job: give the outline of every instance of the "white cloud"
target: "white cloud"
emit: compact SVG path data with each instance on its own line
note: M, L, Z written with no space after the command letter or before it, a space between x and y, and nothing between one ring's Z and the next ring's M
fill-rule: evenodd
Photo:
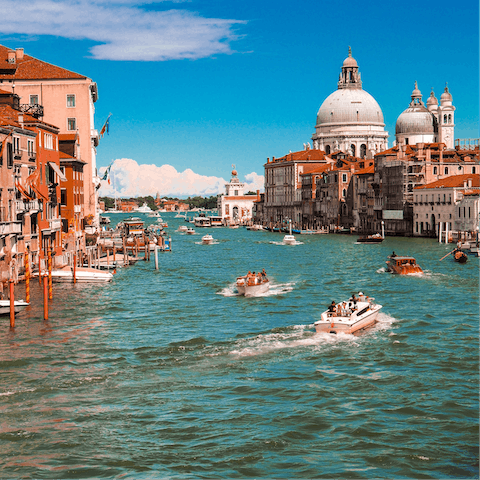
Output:
M110 174L111 184L104 180L99 191L100 196L114 196L126 198L151 195L156 196L157 192L162 196L186 197L191 196L210 196L225 193L225 186L226 180L220 177L200 175L189 169L179 173L173 166L167 164L160 166L149 164L138 164L135 160L124 158L115 160L111 168ZM245 192L259 190L263 191L264 177L253 172L245 176ZM99 169L100 176L104 174L106 167Z
M239 38L234 31L234 26L247 23L241 20L205 18L196 12L183 9L157 10L159 2L135 0L21 0L1 0L0 29L3 34L54 35L71 39L88 39L99 43L90 49L93 58L105 60L126 60L159 61L178 59L195 59L208 57L217 54L232 54L230 43ZM147 4L156 4L156 8L147 8Z

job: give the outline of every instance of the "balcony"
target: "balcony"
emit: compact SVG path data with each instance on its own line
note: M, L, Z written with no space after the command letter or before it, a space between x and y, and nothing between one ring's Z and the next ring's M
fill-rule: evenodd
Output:
M44 116L44 109L42 105L34 104L35 105L27 104L21 104L20 103L19 108L22 112L27 113L38 119L39 118Z
M18 234L22 233L22 223L20 222L6 222L4 223L0 223L0 235L5 235L17 233Z
M50 227L51 231L57 231L61 230L61 219L53 219L51 220L50 221Z

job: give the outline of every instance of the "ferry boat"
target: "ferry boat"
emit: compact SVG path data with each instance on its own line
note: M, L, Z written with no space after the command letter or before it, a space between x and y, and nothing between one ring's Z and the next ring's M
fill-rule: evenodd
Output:
M193 221L196 228L197 227L211 227L211 222L210 218L203 215L199 215L201 216L194 217Z
M8 299L6 300L0 300L0 315L9 315L10 313L10 300ZM18 313L23 310L23 309L29 305L30 304L22 300L14 300L14 313Z
M364 243L377 244L382 243L384 239L382 235L378 233L370 235L368 235L357 238L357 243Z
M404 275L408 274L423 273L423 271L417 264L415 258L408 256L398 256L393 253L386 262L387 266L387 271L396 274L400 274Z
M202 244L204 244L208 245L213 243L214 242L214 238L209 234L202 236Z
M372 326L375 322L382 305L375 304L374 298L369 297L360 292L357 299L354 294L348 301L344 301L337 305L333 303L326 311L321 314L321 319L315 322L314 325L317 333L324 332L335 334L340 333L352 334Z
M208 217L210 221L210 226L215 227L221 227L223 226L223 222L222 217L218 216L212 216Z
M250 271L246 276L237 277L236 286L238 293L245 296L255 296L268 291L269 289L269 281L264 272L256 274L255 273L251 274Z

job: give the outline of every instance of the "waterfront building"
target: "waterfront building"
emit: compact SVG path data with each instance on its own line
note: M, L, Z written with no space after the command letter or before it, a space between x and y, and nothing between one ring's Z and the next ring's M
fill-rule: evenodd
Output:
M83 216L84 192L84 175L83 170L85 163L79 159L79 140L77 132L72 134L60 134L59 139L60 161L61 169L66 179L61 182L60 204L62 221L62 243L65 251L70 252L81 250L85 250L85 240L84 227L86 223L92 223L92 216L86 218Z
M251 222L253 215L254 202L260 199L258 190L256 194L245 194L245 184L238 179L238 173L233 165L230 182L226 183L225 186L226 193L219 196L217 202L218 214L222 219L225 224L236 223L245 224Z
M443 232L448 231L450 240L465 240L476 239L479 225L479 205L480 177L477 172L461 175L451 176L414 188L413 210L414 224L413 236L421 236L438 237L441 224Z
M341 151L357 157L371 159L375 154L388 148L388 132L386 132L382 110L373 96L363 89L358 65L351 52L350 46L348 57L344 60L336 91L329 95L324 101L318 111L315 132L312 137L313 148L324 151L327 155L334 152Z
M61 222L58 201L63 174L60 168L58 145L58 128L42 121L35 116L24 112L21 108L19 96L8 91L0 90L0 132L1 136L0 173L1 177L0 200L0 273L1 281L11 278L17 281L19 272L23 271L26 250L30 250L32 264L37 265L44 261L50 250L54 257L54 263L62 263Z
M317 229L322 226L317 222L316 211L316 200L317 180L321 179L323 174L333 165L329 163L320 166L314 165L309 165L304 167L303 172L300 176L301 180L302 222L301 223L302 229Z
M426 106L423 102L421 92L418 88L417 81L411 95L411 101L409 107L401 113L396 122L396 144L439 143L443 143L446 149L454 149L454 114L455 108L452 101L452 97L447 85L441 96L440 101L440 106L432 90Z
M264 165L265 177L265 199L262 208L263 212L262 219L266 225L279 225L288 220L292 220L294 226L301 227L303 214L302 199L302 174L319 167L334 163L333 159L329 157L322 150L311 149L307 146L305 150L296 152L291 152L283 157L268 159Z
M99 135L94 125L95 102L98 98L97 84L85 76L45 62L25 54L23 48L11 49L0 45L0 88L16 94L20 97L20 104L23 111L34 114L45 122L58 127L61 134L70 134L77 133L80 150L76 159L84 161L84 201L81 214L83 218L91 215L95 222L98 217L97 213L97 186L100 180L96 172L96 147L99 141Z
M415 145L400 144L375 156L375 176L373 187L375 194L374 219L374 229L379 230L384 220L386 233L393 235L412 235L414 231L413 205L415 188L451 176L470 174L478 174L480 169L478 144L461 148L460 144L452 150L448 150L443 143L419 143ZM431 229L434 233L438 227L431 225Z

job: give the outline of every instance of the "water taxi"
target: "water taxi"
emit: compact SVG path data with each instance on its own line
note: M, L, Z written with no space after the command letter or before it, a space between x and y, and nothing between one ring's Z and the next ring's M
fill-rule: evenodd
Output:
M267 292L269 289L269 281L264 271L261 273L255 274L255 271L253 274L249 272L246 276L237 277L236 286L238 293L245 296L255 296Z
M417 264L415 258L408 256L398 256L393 253L386 262L387 266L387 271L396 274L400 274L404 275L409 274L423 273L423 271Z
M296 240L294 235L286 234L283 239L283 243L287 245L294 245L296 244Z
M335 334L340 333L352 334L372 326L375 322L382 305L374 304L374 298L369 297L360 292L357 299L354 294L348 301L341 302L337 306L334 301L327 310L321 314L321 319L315 322L314 325L317 333L324 332Z
M209 245L209 244L213 244L215 240L214 239L211 234L207 234L202 237L202 244Z
M8 299L6 300L0 300L0 315L9 315L10 313L10 300ZM17 313L21 311L30 304L22 300L14 300L14 312Z
M361 243L378 244L383 242L384 238L381 234L377 233L376 234L368 235L361 237L357 238L357 243Z

